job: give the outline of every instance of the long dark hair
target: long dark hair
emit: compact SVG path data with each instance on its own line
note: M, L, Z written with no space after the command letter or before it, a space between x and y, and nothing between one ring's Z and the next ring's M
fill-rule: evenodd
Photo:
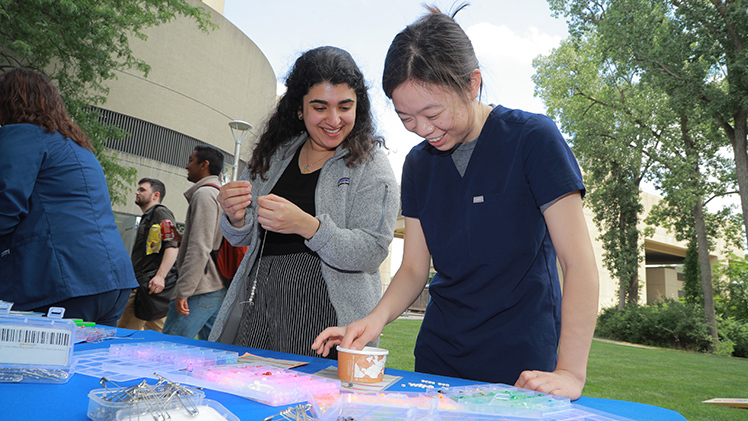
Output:
M346 51L336 47L322 46L305 52L296 61L285 82L286 91L280 99L275 111L269 118L248 166L251 178L259 175L264 179L270 165L270 159L280 145L306 130L303 120L298 119L298 112L302 106L303 98L314 85L325 82L335 85L344 84L353 89L356 95L356 119L353 129L341 145L349 151L345 158L346 165L351 166L356 165L370 158L375 147L384 144L383 138L376 136L368 90L363 75L351 55Z
M404 82L413 81L439 86L467 96L471 90L471 76L473 71L480 67L471 42L468 36L454 19L455 15L470 3L463 3L450 15L442 13L437 7L427 6L428 13L397 34L390 45L385 61L383 75L383 89L388 98L392 99L392 92Z
M71 139L81 146L93 152L94 150L90 140L70 117L58 91L46 75L25 68L19 67L7 71L0 75L0 125L28 123L43 127L49 133L58 132L67 138Z

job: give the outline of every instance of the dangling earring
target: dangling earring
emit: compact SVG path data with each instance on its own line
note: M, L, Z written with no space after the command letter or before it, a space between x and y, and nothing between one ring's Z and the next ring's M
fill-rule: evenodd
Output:
M298 114L298 116L299 120L303 120L303 115L300 111Z

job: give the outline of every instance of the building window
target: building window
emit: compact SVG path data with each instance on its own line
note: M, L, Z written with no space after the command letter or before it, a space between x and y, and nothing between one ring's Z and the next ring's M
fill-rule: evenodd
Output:
M150 159L178 167L183 167L196 145L206 145L207 143L173 130L133 117L109 110L94 107L100 114L99 121L105 124L113 125L129 133L121 139L107 139L105 146L113 150L122 152ZM232 163L234 158L232 154L222 150L225 163Z

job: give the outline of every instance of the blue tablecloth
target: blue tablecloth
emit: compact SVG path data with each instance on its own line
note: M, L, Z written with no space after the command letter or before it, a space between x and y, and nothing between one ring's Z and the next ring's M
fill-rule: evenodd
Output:
M76 373L67 384L0 383L0 420L88 420L87 411L89 401L88 394L91 390L101 388L98 378ZM307 373L315 373L336 363L331 360L300 356L269 351L195 340L165 335L152 331L135 331L119 329L117 334L123 339L114 339L96 343L83 343L75 345L75 351L107 348L114 343L132 343L140 341L169 341L197 346L219 348L238 352L242 354L246 352L266 357L309 362L310 363L294 370ZM636 420L682 421L686 419L677 412L649 405L623 401L582 397L574 403L596 410ZM263 420L269 416L275 415L285 407L272 407L244 398L212 390L206 390L206 398L217 401L242 420ZM475 384L476 382L467 380L437 376L392 369L387 368L386 373L404 378L389 387L387 391L400 391L423 392L420 388L408 386L408 383L419 384L424 380L445 383L455 386ZM130 381L119 386L130 386L140 381Z

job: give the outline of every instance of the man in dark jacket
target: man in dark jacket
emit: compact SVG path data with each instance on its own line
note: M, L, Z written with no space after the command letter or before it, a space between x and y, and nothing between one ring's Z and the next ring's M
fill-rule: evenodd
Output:
M178 254L178 243L174 241L160 241L160 247L148 241L149 230L154 226L159 226L159 231L162 222L168 220L173 224L175 220L172 212L161 203L166 193L164 183L157 179L143 178L138 183L138 188L136 192L135 204L139 206L143 213L141 217L131 255L132 265L139 283L146 287L133 290L130 296L126 307L118 323L118 327L138 330L149 329L161 332L166 318L168 301L173 298L173 285L176 281L176 268L173 268ZM172 296L164 297L166 304L161 312L154 314L147 314L154 312L148 311L144 302L150 297L140 297L136 300L136 294L150 294L161 294L166 286L168 277Z

